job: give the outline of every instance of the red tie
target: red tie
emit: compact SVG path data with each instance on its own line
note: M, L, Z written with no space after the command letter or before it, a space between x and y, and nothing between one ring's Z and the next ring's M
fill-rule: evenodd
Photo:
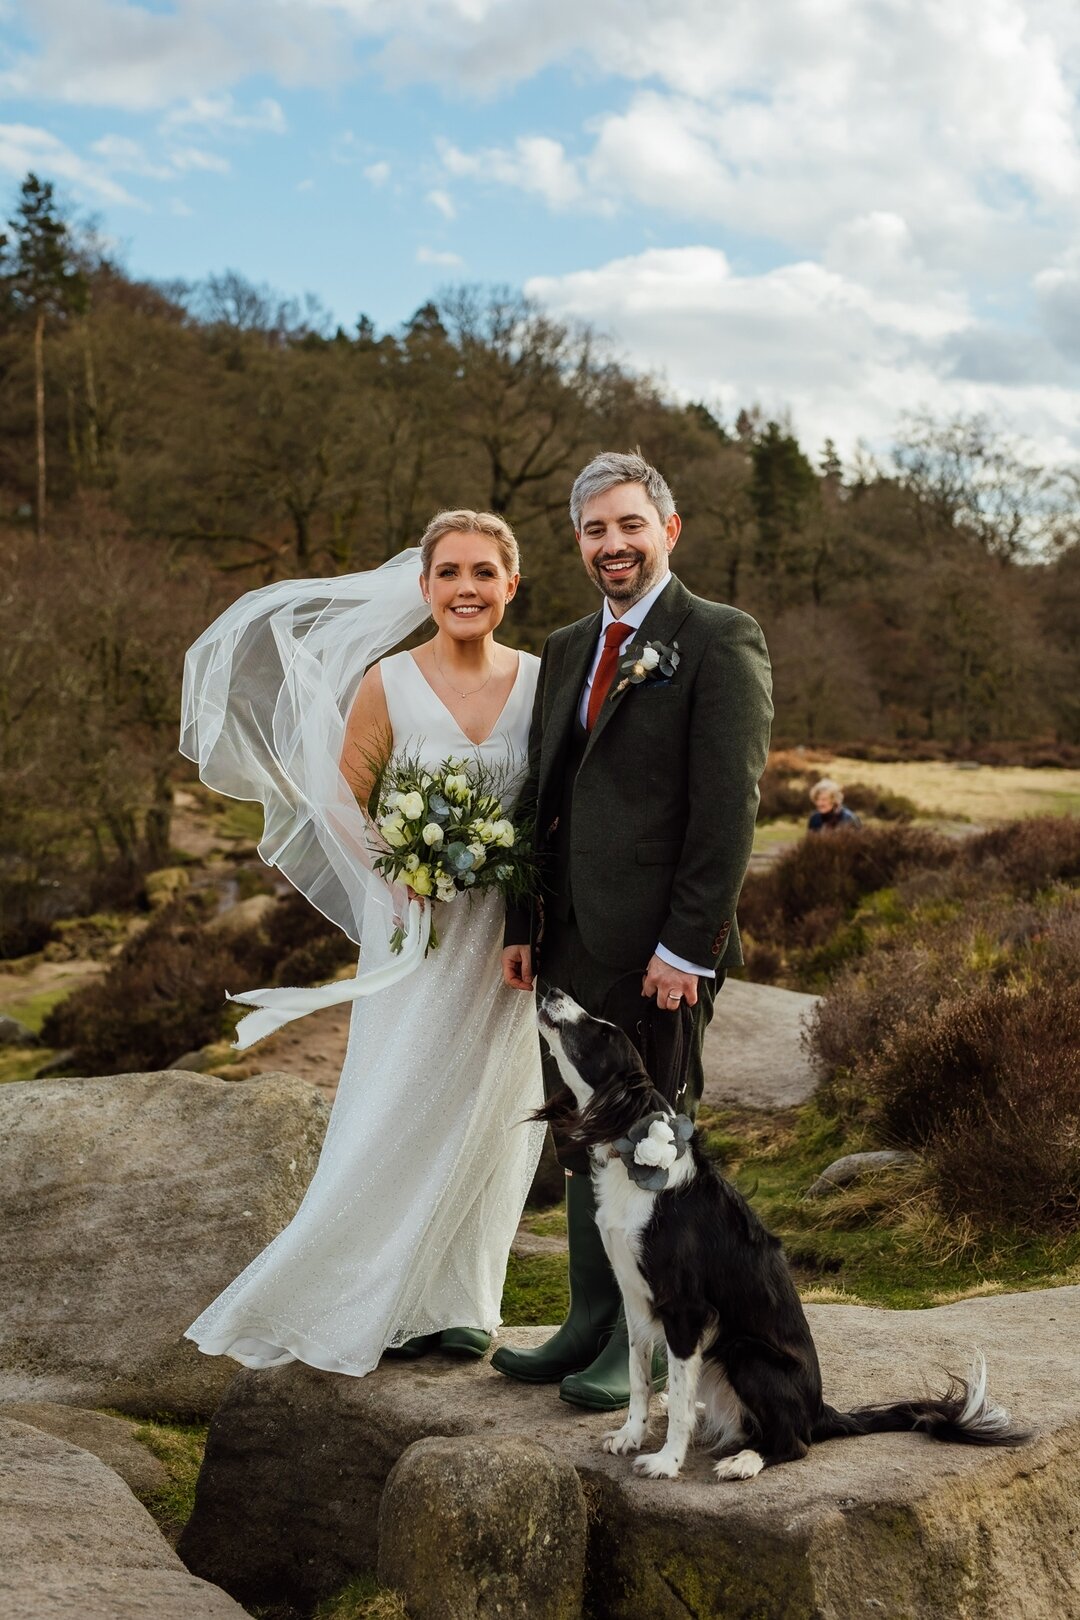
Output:
M604 645L593 680L587 708L586 730L591 732L596 722L601 706L613 683L623 643L634 634L633 626L624 626L620 621L613 621L605 631Z

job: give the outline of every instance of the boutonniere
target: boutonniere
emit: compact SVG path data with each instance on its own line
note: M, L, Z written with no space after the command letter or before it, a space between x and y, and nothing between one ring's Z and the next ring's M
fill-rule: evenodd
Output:
M671 1167L684 1155L694 1130L694 1123L688 1116L656 1112L637 1122L626 1135L612 1144L632 1180L645 1190L660 1191L666 1187Z
M666 681L672 678L680 662L680 656L677 640L669 646L657 641L647 641L641 651L631 653L619 666L620 679L613 688L612 697L617 696L629 685L639 685L647 681Z

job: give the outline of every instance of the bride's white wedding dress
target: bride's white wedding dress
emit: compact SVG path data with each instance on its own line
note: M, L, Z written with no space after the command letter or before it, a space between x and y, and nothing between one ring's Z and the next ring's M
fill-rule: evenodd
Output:
M295 1218L186 1331L204 1353L229 1355L250 1368L272 1367L297 1359L315 1367L360 1376L373 1369L385 1348L456 1325L497 1330L507 1257L542 1144L543 1126L523 1122L543 1099L533 996L504 987L500 974L504 906L497 892L437 905L439 944L409 976L354 1005L347 1053L318 1168ZM539 660L522 652L516 680L492 734L479 746L469 741L407 652L383 660L381 667L395 745L435 766L448 757L477 756L489 766L518 773L507 785L511 798L523 768Z

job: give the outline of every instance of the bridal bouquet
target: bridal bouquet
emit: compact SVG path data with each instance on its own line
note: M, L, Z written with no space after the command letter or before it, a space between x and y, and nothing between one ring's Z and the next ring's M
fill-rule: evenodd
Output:
M375 824L387 849L375 857L374 865L386 878L406 884L415 894L448 903L460 896L494 888L518 902L533 894L538 883L531 847L531 825L506 817L502 800L507 778L477 762L449 758L432 770L408 755L395 755L382 769L378 785ZM392 950L399 954L405 939L400 926L391 937ZM433 925L429 949L439 944Z

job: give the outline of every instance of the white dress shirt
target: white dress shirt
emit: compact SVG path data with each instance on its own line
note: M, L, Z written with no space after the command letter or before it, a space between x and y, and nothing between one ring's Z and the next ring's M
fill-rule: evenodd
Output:
M639 629L649 611L663 591L671 578L670 572L666 572L650 591L625 611L617 621L606 596L596 649L583 690L579 711L581 726L586 727L590 693L603 650L606 632L610 624L617 622L632 631ZM663 961L681 971L694 974L700 977L715 978L715 969L686 961L658 943L655 954Z

